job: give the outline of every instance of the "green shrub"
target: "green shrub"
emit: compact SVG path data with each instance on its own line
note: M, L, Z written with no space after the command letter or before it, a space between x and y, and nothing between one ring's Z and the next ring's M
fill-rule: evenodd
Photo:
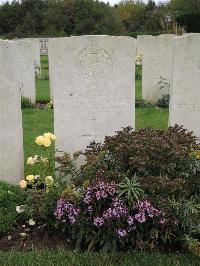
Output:
M161 99L159 99L157 106L163 108L169 108L170 96L168 93L167 95L163 95Z
M25 202L25 194L16 186L5 183L7 182L0 181L0 234L4 233L12 229L13 226L18 222L21 217L17 214L16 210L16 206L23 205Z
M21 107L22 109L27 108L33 108L33 104L29 101L31 100L25 97L21 97Z
M138 131L134 131L129 127L117 132L117 134L113 136L105 138L105 142L101 145L96 143L91 143L85 152L87 162L83 169L87 174L87 169L94 165L94 160L96 165L102 160L102 155L107 154L105 159L109 162L104 167L111 171L117 170L118 172L125 173L129 171L132 177L136 173L140 176L163 176L167 175L171 178L182 177L191 171L191 166L194 162L190 155L192 148L197 150L199 146L197 143L196 139L191 132L188 132L181 127L176 126L174 127L170 127L166 130L142 129Z
M138 108L142 108L151 107L152 109L153 105L150 103L149 103L146 101L142 99L135 99L135 107Z
M84 153L86 160L85 164L77 171L74 162L76 158L70 159L70 156L66 154L62 157L56 159L59 164L58 171L64 175L70 175L76 187L82 187L83 181L90 184L88 188L90 190L91 186L96 178L108 182L115 182L118 190L118 197L128 206L134 206L139 201L146 199L163 212L163 217L158 221L143 224L136 229L127 242L119 241L111 233L116 226L126 226L121 219L115 224L104 227L105 235L98 231L92 231L91 225L87 224L83 217L79 220L78 227L69 229L67 226L68 233L73 231L76 239L80 239L84 240L86 236L91 246L96 243L98 248L100 238L109 248L116 244L118 248L126 249L130 248L130 241L135 248L151 248L151 246L161 249L173 249L177 250L192 246L186 242L190 239L196 244L194 250L197 250L200 244L200 232L199 228L200 212L199 208L200 174L200 147L195 137L181 127L176 125L165 130L142 129L136 132L129 127L119 131L113 136L106 137L103 144L93 142L89 145ZM95 207L95 217L102 217L102 212L106 202L102 202L102 206ZM73 197L66 197L69 202L74 203ZM76 202L76 208L81 209L83 205ZM76 190L82 192L82 188Z

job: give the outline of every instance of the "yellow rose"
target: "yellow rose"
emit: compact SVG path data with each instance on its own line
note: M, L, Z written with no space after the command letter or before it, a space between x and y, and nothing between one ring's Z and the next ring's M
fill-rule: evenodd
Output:
M27 187L27 181L23 180L22 179L19 183L20 188L21 188L23 189Z
M43 144L42 145L46 147L49 147L51 144L51 139L47 137L44 137L43 140Z
M27 162L28 165L33 165L35 163L34 158L30 157L28 157Z
M36 137L36 141L35 139L36 144L41 145L39 146L43 145L44 136L43 138L43 136L40 136Z
M49 133L44 133L44 137L46 138L50 138L50 140L56 140L56 136L54 134L47 132Z
M45 182L46 186L50 187L51 186L54 184L54 178L53 180L52 176L48 176L45 178Z
M34 175L28 175L27 177L26 175L26 180L30 182L34 182Z

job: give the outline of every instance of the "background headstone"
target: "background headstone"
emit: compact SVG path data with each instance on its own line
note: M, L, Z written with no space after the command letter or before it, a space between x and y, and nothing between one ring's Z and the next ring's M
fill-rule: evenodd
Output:
M165 95L170 94L171 77L172 59L172 40L176 37L171 34L165 34L167 35L162 35L154 37L153 36L149 38L143 39L143 55L142 78L142 98L147 101L155 105L162 96Z
M135 64L136 40L132 38L126 37L98 36L81 36L56 39L49 40L49 59L50 77L54 101L54 131L57 137L56 148L62 151L72 153L76 151L84 149L90 142L94 140L103 142L105 135L112 135L123 127L130 126L134 128L135 120Z
M48 45L49 39L47 38L40 38L40 54L43 55L48 55Z
M16 44L10 41L0 41L0 82L1 80L0 89L0 180L4 180L12 183L16 183L23 178L24 167L23 148L22 116L21 115L21 100L18 81L17 72L16 72L18 61L18 57Z
M31 103L35 104L36 102L36 94L35 77L34 60L34 56L31 44L31 42L23 40L16 40L15 42L17 46L17 52L19 56L19 65L18 65L16 70L18 73L20 81L20 85L21 95L26 98L30 99Z
M152 35L138 35L137 38L137 54L140 55L138 54L143 54L145 50L145 45L148 45L148 42L145 41L152 37Z
M194 34L190 35L181 37L174 40L174 45L173 49L174 53L173 58L173 74L171 90L170 108L169 125L175 125L173 124L183 125L187 129L194 132L196 136L200 137L200 34Z
M25 38L27 39L23 39L29 41L31 44L34 60L34 66L36 75L40 75L41 74L41 70L40 55L40 43L39 38Z

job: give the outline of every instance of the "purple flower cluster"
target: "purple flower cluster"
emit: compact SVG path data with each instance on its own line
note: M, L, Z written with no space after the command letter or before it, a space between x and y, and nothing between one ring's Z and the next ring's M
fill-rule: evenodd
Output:
M117 187L115 183L113 182L107 183L101 180L97 180L94 185L88 187L86 190L84 198L84 203L86 204L90 204L94 198L94 200L98 200L105 199L109 196L113 196L115 195L117 191Z
M103 212L103 217L104 219L108 219L119 218L128 214L128 209L126 205L118 198L114 198L112 202L111 207L107 209L107 210Z
M75 223L79 215L80 211L80 209L75 207L74 205L67 201L67 203L64 199L60 198L57 202L57 207L54 213L54 214L58 220L59 218L59 220L64 217L64 218L68 218L70 223L73 224Z
M124 229L120 228L116 231L119 238L121 238L125 237L127 235L127 231Z
M94 218L94 225L98 227L102 226L104 223L105 222L103 218L99 217L95 217L97 218Z
M126 220L128 225L126 228L120 228L116 230L116 232L119 238L122 238L128 236L131 231L135 229L136 229L136 224L137 222L142 223L146 222L148 218L151 218L158 217L161 215L163 216L164 214L160 211L152 206L150 202L146 200L141 200L143 201L138 201L129 213L129 215ZM166 221L165 220L163 217L160 221L161 225L162 224ZM127 208L127 212L126 215L128 213L128 209Z
M141 201L138 201L136 205L135 205L133 209L136 211L139 212L134 215L135 221L140 222L138 223L143 223L149 218L159 217L162 213L163 216L163 213L157 209L153 207L149 201L145 200Z

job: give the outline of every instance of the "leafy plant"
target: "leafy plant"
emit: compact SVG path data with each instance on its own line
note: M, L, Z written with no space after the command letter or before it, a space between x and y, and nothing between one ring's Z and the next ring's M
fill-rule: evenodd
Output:
M21 97L21 107L22 109L27 108L33 108L33 104L31 103L30 99L29 99L25 97Z
M10 230L21 220L21 216L18 215L16 211L16 206L21 205L25 203L25 194L24 192L20 190L18 186L12 185L2 181L0 181L0 234L5 233Z
M142 99L135 99L135 107L138 108L145 108L152 107L154 106L150 103Z
M120 183L119 184L119 197L125 196L127 198L128 202L128 203L132 204L134 200L138 200L142 195L144 192L140 185L140 184L137 177L136 178L136 173L135 176L129 179L128 177L125 177L124 181Z
M169 94L165 94L167 95L163 95L161 99L158 100L158 102L157 106L163 108L169 108L170 96Z

